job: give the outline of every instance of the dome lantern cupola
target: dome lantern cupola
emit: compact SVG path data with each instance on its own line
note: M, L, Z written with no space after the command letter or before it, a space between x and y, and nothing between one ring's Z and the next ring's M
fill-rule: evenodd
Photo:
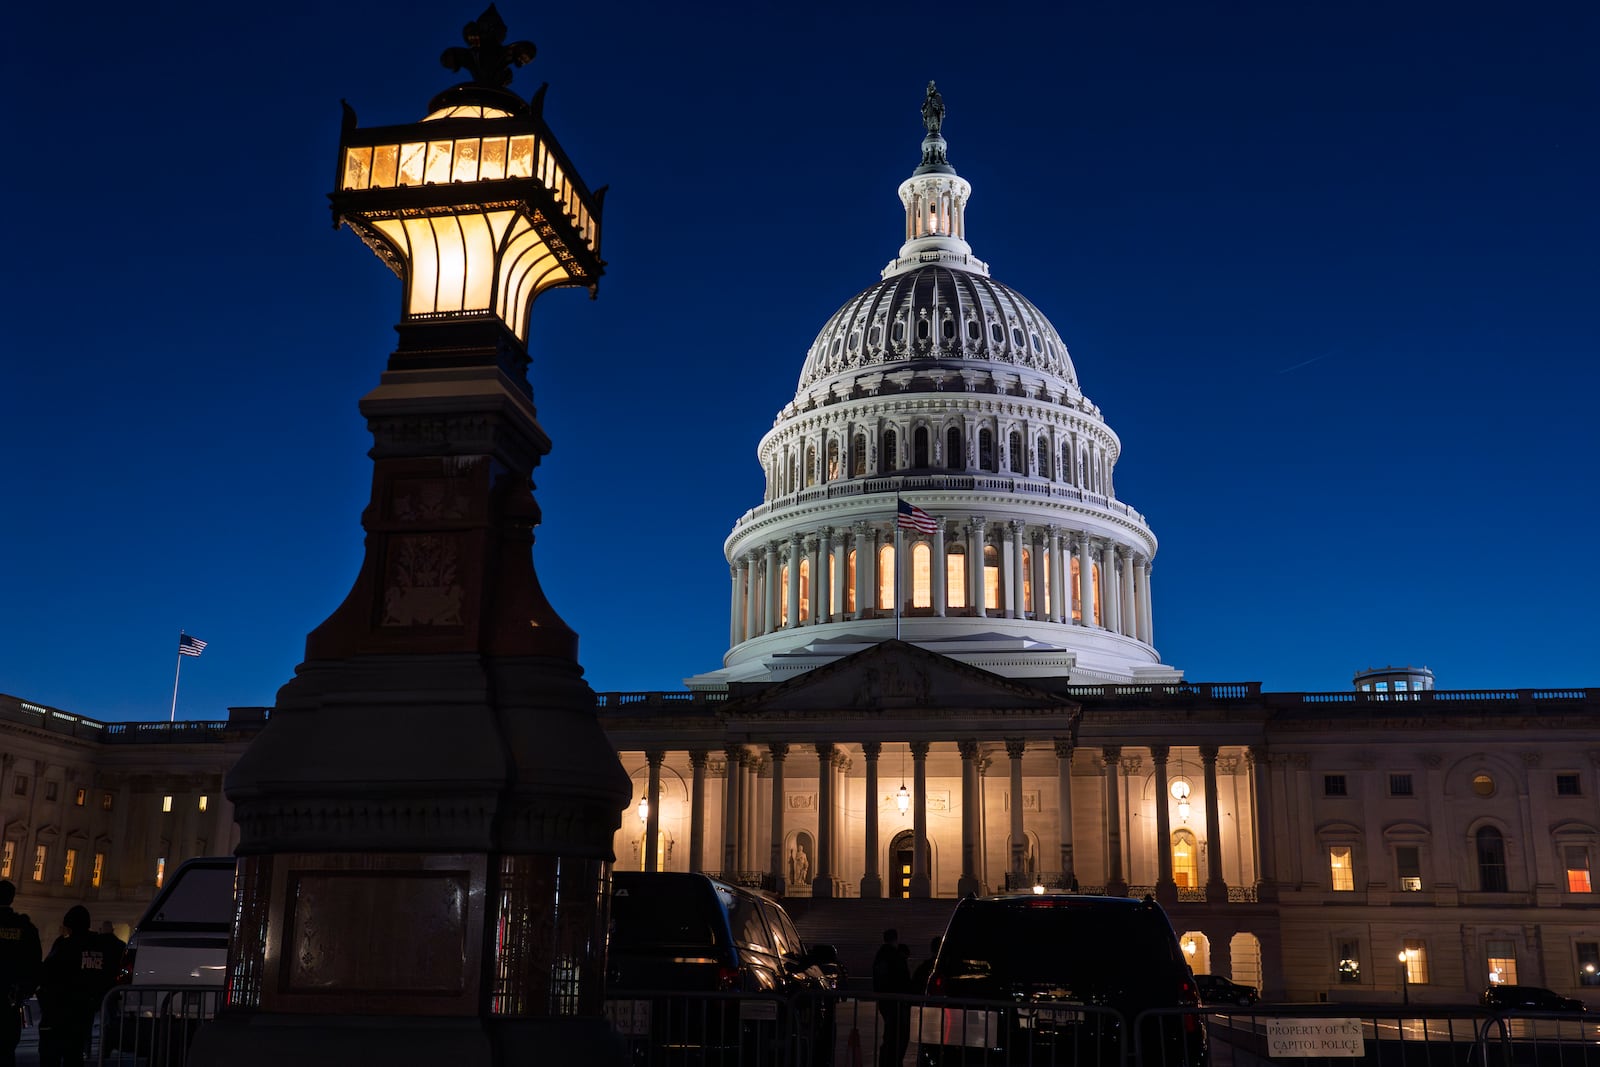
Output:
M941 133L946 108L934 82L929 82L922 110L923 123L927 132L922 144L922 162L897 191L906 211L905 240L896 259L881 272L884 279L923 265L939 262L988 277L988 265L974 258L965 237L965 206L971 192L971 184L959 176L947 160L947 144Z

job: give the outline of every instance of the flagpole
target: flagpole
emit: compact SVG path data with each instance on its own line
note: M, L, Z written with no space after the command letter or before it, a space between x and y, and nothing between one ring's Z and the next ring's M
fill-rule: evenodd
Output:
M901 529L899 524L898 503L897 498L897 508L895 534L896 543L894 561L895 617L896 625L896 640L901 640L901 598L900 579L902 568L902 561L901 557L902 547Z
M182 643L182 633L180 633L180 650L177 657L177 666L175 670L175 678L171 712L169 716L169 722L175 722L175 713L179 679L181 676L181 664L183 659L183 655L181 651Z

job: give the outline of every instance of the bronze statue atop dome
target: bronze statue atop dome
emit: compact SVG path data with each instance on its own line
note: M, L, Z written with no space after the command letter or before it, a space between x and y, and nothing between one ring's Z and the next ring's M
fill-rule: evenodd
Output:
M936 87L935 82L930 80L927 87L926 96L921 111L924 125L930 137L941 137L942 124L946 110L941 96Z

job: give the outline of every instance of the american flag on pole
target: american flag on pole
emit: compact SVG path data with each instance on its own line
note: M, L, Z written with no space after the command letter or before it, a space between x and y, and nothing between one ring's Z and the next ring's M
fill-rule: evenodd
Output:
M938 531L937 521L928 513L919 507L897 498L898 503L897 528L931 534Z
M180 632L180 639L178 651L180 656L190 656L199 657L206 646L207 642Z

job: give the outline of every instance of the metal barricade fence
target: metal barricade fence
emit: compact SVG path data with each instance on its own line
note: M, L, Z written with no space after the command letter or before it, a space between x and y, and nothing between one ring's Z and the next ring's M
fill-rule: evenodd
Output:
M222 991L216 987L181 987L117 986L103 998L98 1023L98 1063L104 1067L181 1067L186 1061L189 1044L198 1028L217 1013Z

